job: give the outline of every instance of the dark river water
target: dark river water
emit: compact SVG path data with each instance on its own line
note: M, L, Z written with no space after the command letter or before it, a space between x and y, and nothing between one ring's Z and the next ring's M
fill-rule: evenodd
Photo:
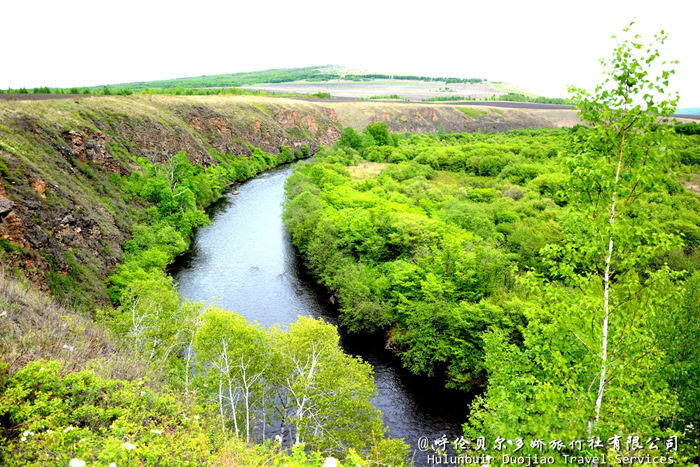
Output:
M177 282L180 294L190 300L214 303L222 308L237 311L249 320L268 327L276 323L286 325L295 321L298 316L313 316L336 324L336 311L329 303L327 294L307 275L284 227L281 216L285 181L292 171L290 165L266 173L239 186L239 195L228 194L213 207L210 213L211 223L197 232L190 252L179 259L171 270ZM358 355L373 365L377 391L373 402L381 412L392 437L403 438L413 447L415 464L422 465L426 456L417 449L419 436L432 440L445 435L449 441L461 435L461 424L466 418L466 396L444 390L439 382L427 382L406 373L392 355L384 350L381 342L341 336L341 344L347 353Z

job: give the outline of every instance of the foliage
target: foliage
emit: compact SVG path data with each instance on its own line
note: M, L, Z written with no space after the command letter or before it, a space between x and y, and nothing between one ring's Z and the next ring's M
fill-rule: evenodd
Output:
M665 220L675 216L659 203L682 193L670 188L674 175L673 132L666 119L673 113L677 97L667 97L668 78L674 71L656 65L665 36L662 31L649 46L642 43L638 34L621 40L610 59L601 61L605 67L604 81L591 93L572 88L581 117L591 128L575 132L564 160L570 178L543 181L544 174L533 180L541 194L550 193L567 210L559 222L566 242L550 243L539 251L541 267L519 277L530 304L524 311L527 325L522 328L522 342L495 328L485 338L489 389L474 405L467 432L478 435L548 439L578 439L638 436L645 438L679 436L682 452L678 461L696 454L698 411L688 399L694 392L692 355L677 345L678 318L687 319L692 331L697 320L687 316L687 305L694 300L697 282L684 267L673 269L661 259L683 243L686 250L693 241L691 235L681 241ZM680 207L675 217L694 216ZM690 370L681 378L678 368ZM678 363L669 365L669 358L676 358ZM692 271L698 266L686 263Z
M7 378L0 364L0 417L3 421L1 435L4 442L0 446L0 461L5 465L70 465L84 463L127 465L133 464L148 465L282 465L294 467L323 464L328 456L301 443L289 452L274 444L248 444L222 435L209 407L184 400L179 394L150 388L143 380L130 381L98 377L92 371L66 372L57 361L40 360L31 363ZM352 449L336 463L340 466L365 464L364 458ZM401 458L386 459L394 465L401 465Z
M344 353L338 345L339 338L335 327L310 318L300 318L286 330L275 328L269 331L247 322L239 314L210 307L201 316L202 324L197 328L193 342L194 359L197 363L195 385L201 388L200 394L220 406L221 429L245 440L262 438L276 427L281 427L276 438L281 445L303 444L312 449L343 456L352 450L370 458L381 458L392 465L400 465L406 456L406 446L399 440L388 440L380 416L370 401L374 391L370 365Z
M474 435L508 433L512 437L533 434L561 437L584 435L591 417L591 399L579 394L573 399L567 395L574 387L585 390L595 378L595 354L590 354L592 299L601 289L587 274L599 274L600 249L581 244L601 238L585 220L587 211L581 203L588 199L580 180L597 129L577 128L569 130L524 130L497 134L391 135L392 146L376 145L376 131L345 129L335 149L320 151L310 163L299 164L288 181L284 219L294 242L312 273L338 297L340 322L349 333L384 333L405 367L415 374L444 378L446 385L467 391L488 386L488 391L476 402L468 431ZM636 208L628 210L630 246L619 245L621 255L636 259L618 269L620 313L633 313L615 336L624 338L626 363L644 355L644 349L659 357L644 359L631 380L616 375L609 386L618 416L600 432L641 426L633 414L645 413L647 431L665 435L678 432L659 429L658 420L669 420L679 409L669 391L670 380L686 399L694 393L675 368L668 377L661 355L672 350L681 359L678 368L691 368L692 356L671 337L663 337L661 319L671 308L684 317L689 308L678 305L684 290L689 271L697 270L697 196L677 187L675 170L689 170L670 151L693 151L699 143L692 137L674 136L667 127L654 127L664 141L654 177L635 188ZM623 297L642 287L643 293L626 305ZM649 403L646 410L630 402L631 394ZM581 279L574 289L570 273ZM697 416L684 412L685 421ZM378 170L358 169L370 165Z
M67 465L73 457L89 462L145 463L150 464L175 463L212 463L214 451L221 441L209 433L209 422L200 409L186 406L172 394L154 392L139 381L134 382L104 379L96 376L89 370L62 375L59 363L54 361L35 361L9 377L0 394L0 418L9 422L3 428L3 435L10 443L3 444L1 454L7 464L27 463Z

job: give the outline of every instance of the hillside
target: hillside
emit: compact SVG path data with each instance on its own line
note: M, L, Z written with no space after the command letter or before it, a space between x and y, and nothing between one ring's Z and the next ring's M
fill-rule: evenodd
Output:
M337 139L343 125L361 128L370 122L385 121L392 131L432 132L445 131L486 131L570 125L576 122L573 112L512 109L463 109L452 106L379 103L318 103L248 96L132 96L126 97L107 96L98 98L3 102L0 106L0 193L3 201L0 234L22 248L22 255L11 249L12 262L27 270L38 283L56 288L68 279L81 282L99 296L104 275L120 261L122 244L129 229L137 203L125 203L115 192L110 180L110 174L126 175L136 168L135 158L144 157L155 163L162 163L178 151L184 151L191 161L207 166L217 162L211 151L247 156L251 145L276 154L282 144L297 149L307 143L313 152L319 145L329 145Z
M313 82L319 82L337 79L342 79L348 81L370 81L379 79L383 80L390 79L399 81L404 80L447 83L478 83L486 80L476 78L434 77L388 73L377 73L365 71L359 71L337 66L326 65L304 67L271 69L258 71L176 78L164 80L142 81L114 84L109 86L119 89L172 88L178 87L189 88L234 87L265 83L281 83L298 81Z
M188 245L179 234L172 238L174 222L156 211L163 208L146 192L150 182L184 163L191 183L197 184L196 209L186 208L185 218L214 201L226 184L252 177L264 169L312 152L339 139L343 126L360 128L371 122L385 122L392 130L426 133L562 126L575 121L572 112L482 108L478 109L422 104L317 102L254 96L155 96L139 95L0 102L0 298L3 359L9 368L0 368L0 386L8 384L7 395L22 388L26 378L35 378L42 367L50 370L35 389L38 398L61 393L69 403L100 412L99 404L92 406L69 388L78 379L112 397L128 397L118 414L132 424L141 410L152 410L138 404L139 378L148 377L151 395L160 405L149 414L169 425L169 438L162 440L148 431L162 429L157 426L140 428L151 447L162 455L167 442L198 436L207 447L180 446L178 453L209 462L215 457L248 465L251 453L240 445L222 443L216 434L218 423L210 418L202 429L183 426L163 404L188 414L201 409L171 394L171 376L147 362L129 341L131 334L122 329L106 278L139 282L130 275L136 264L168 262ZM16 443L12 454L24 459L35 459L45 454L17 441L24 431L38 432L38 422L15 415L3 436ZM90 434L84 427L69 440L47 439L46 443L65 442L76 444L83 437L107 455L117 439L109 434L109 426L94 418ZM400 456L403 448L390 439L380 440L380 450ZM67 407L59 417L77 425L84 422ZM150 241L168 249L167 256L151 256ZM261 450L254 455L256 462L277 457L278 452ZM63 456L91 457L86 450L61 450ZM20 401L0 401L0 410L9 410ZM36 291L27 283L12 276L25 276L42 291ZM217 169L224 168L227 179L216 178ZM22 398L23 410L37 409ZM28 363L51 358L59 363ZM118 395L112 392L114 387L127 388ZM165 322L155 328L166 332ZM361 375L368 371L358 366Z
M310 104L275 101L245 101L238 99L139 97L127 98L107 97L33 102L4 102L0 107L0 234L4 260L21 268L37 283L71 301L84 302L89 297L99 297L102 302L107 301L102 281L121 259L121 247L141 206L138 200L128 200L120 193L113 177L119 175L125 176L138 168L137 158L143 157L154 163L163 163L179 151L184 151L192 162L206 167L216 163L216 154L250 155L251 145L264 151L278 153L282 144L297 150L307 144L313 151L319 144L330 144L338 137L340 125L332 109Z

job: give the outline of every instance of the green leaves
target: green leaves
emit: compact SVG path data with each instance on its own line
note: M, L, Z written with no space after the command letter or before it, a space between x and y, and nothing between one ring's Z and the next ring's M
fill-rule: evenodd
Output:
M67 465L72 458L79 458L89 463L107 464L111 462L155 464L164 463L211 463L220 442L207 431L208 420L194 408L185 405L169 392L155 392L140 381L135 382L104 379L89 371L65 374L57 361L35 361L11 376L4 391L0 395L0 417L8 423L5 427L10 437L3 448L4 462L11 464L44 464ZM135 449L125 449L126 442Z
M400 465L406 454L405 444L384 440L386 430L371 402L374 389L370 365L344 353L338 345L339 337L334 326L311 318L301 317L286 329L274 328L268 331L248 322L236 313L209 307L201 316L201 324L196 330L193 342L194 358L197 363L195 381L203 401L215 400L220 409L222 429L226 433L233 432L237 437L260 438L264 428L282 427L280 435L284 445L303 442L308 448L343 456L351 450L368 455L378 439L383 447L376 455Z
M525 312L527 323L522 329L523 344L514 346L511 339L496 331L486 337L486 364L489 374L489 391L475 406L468 430L482 430L494 436L575 439L595 434L605 437L615 434L670 435L669 424L679 410L663 363L665 353L678 350L669 340L674 333L663 325L664 318L678 309L678 297L684 286L680 274L659 263L658 258L679 245L672 228L661 223L668 193L675 176L670 168L674 161L669 142L670 127L662 125L674 110L677 98L667 93L668 79L674 71L657 66L660 53L654 45L645 48L638 36L623 38L608 59L602 60L605 70L602 81L592 92L571 88L581 118L591 129L574 133L564 161L571 176L566 189L556 190L547 180L532 180L542 194L557 190L568 210L560 222L566 242L548 245L540 251L541 274L529 273L519 278L530 303ZM664 43L666 34L656 36L658 46ZM681 384L684 395L689 390Z

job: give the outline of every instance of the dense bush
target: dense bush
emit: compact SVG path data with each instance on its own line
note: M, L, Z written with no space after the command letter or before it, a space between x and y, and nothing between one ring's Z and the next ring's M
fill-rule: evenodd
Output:
M222 196L229 183L248 178L266 169L309 153L308 145L293 154L289 146L281 146L279 157L251 147L251 158L212 154L222 164L205 169L190 163L184 153L177 154L160 167L140 158L141 168L122 183L126 195L141 198L148 206L142 222L134 226L131 239L124 244L124 262L109 279L110 291L117 307L109 321L112 328L139 354L165 374L171 386L188 394L194 391L201 406L214 405L219 418L218 425L223 435L246 441L264 441L274 426L286 427L281 436L282 445L289 446L303 442L308 450L344 457L360 456L384 459L399 466L406 456L405 443L388 439L379 414L370 403L374 389L368 366L340 351L334 327L310 319L300 320L286 332L278 329L269 334L230 311L211 309L202 314L202 304L181 301L165 268L179 254L187 249L194 230L209 221L203 208ZM329 163L312 167L309 180L321 187L341 186L350 175L343 165ZM300 360L317 350L310 367L300 371L306 364Z
M417 374L445 377L446 385L467 390L486 383L486 367L483 363L486 333L495 328L517 343L526 319L516 271L532 270L547 277L552 273L545 261L544 248L565 243L563 220L571 194L571 180L563 161L572 147L572 133L581 137L589 130L523 130L497 134L401 135L393 144L375 145L396 139L385 135L383 126L374 124L361 133L346 128L335 148L319 152L312 162L298 165L287 184L287 201L284 217L293 239L313 273L338 296L340 323L350 333L385 333L406 367ZM697 197L688 193L673 178L667 177L664 190L646 194L650 209L667 222L663 230L683 237L682 250L670 249L654 259L659 266L667 262L677 269L695 270L698 265L696 215L685 222L673 221L678 208L688 216L698 205ZM699 146L692 138L676 139L681 151L695 151Z

